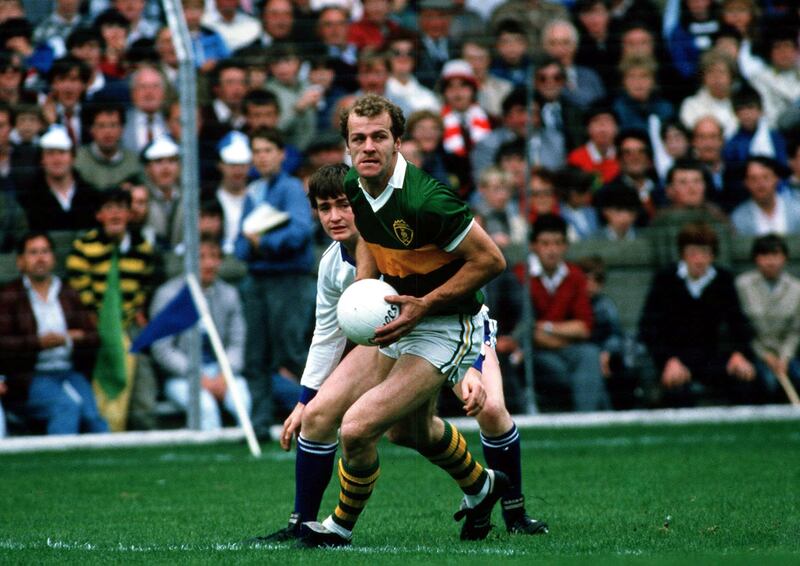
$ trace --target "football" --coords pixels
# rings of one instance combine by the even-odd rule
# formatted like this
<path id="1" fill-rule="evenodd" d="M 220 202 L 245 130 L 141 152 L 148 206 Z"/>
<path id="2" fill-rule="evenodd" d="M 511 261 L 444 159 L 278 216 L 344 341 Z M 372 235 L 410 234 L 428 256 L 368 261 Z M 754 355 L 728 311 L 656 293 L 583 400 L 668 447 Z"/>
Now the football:
<path id="1" fill-rule="evenodd" d="M 339 325 L 349 340 L 360 345 L 374 345 L 373 341 L 375 329 L 395 319 L 399 313 L 399 307 L 384 300 L 385 296 L 398 294 L 396 290 L 386 282 L 375 279 L 363 279 L 353 283 L 342 293 L 337 306 L 337 316 Z"/>

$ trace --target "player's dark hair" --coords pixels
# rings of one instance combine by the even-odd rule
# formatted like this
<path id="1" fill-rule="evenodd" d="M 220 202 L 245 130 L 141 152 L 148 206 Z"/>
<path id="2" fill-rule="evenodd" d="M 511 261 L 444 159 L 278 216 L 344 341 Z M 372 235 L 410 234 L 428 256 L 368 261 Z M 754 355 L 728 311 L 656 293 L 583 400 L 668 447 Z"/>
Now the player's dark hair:
<path id="1" fill-rule="evenodd" d="M 788 246 L 784 238 L 779 235 L 774 233 L 770 233 L 759 237 L 754 240 L 751 250 L 751 259 L 754 260 L 758 256 L 778 253 L 782 253 L 788 260 L 789 254 Z"/>
<path id="2" fill-rule="evenodd" d="M 716 233 L 712 227 L 705 223 L 690 223 L 683 226 L 678 235 L 677 241 L 679 254 L 682 255 L 685 248 L 690 245 L 709 247 L 715 257 L 717 255 L 719 246 L 719 239 Z"/>
<path id="3" fill-rule="evenodd" d="M 346 164 L 335 164 L 321 167 L 309 177 L 308 188 L 308 198 L 313 209 L 317 209 L 317 199 L 336 199 L 344 195 L 343 182 L 349 168 Z"/>
<path id="4" fill-rule="evenodd" d="M 349 108 L 343 109 L 340 115 L 340 131 L 346 143 L 348 139 L 348 121 L 351 114 L 363 117 L 373 118 L 385 112 L 389 114 L 391 124 L 390 129 L 395 140 L 399 139 L 403 136 L 405 129 L 405 118 L 402 111 L 398 106 L 382 96 L 375 94 L 367 94 L 357 100 L 353 106 Z"/>
<path id="5" fill-rule="evenodd" d="M 38 238 L 43 238 L 47 241 L 51 251 L 54 251 L 54 244 L 52 239 L 47 232 L 38 230 L 36 231 L 30 231 L 24 234 L 19 240 L 16 247 L 17 255 L 21 255 L 25 253 L 28 242 Z"/>
<path id="6" fill-rule="evenodd" d="M 561 216 L 554 214 L 544 214 L 537 217 L 532 229 L 530 239 L 531 242 L 535 242 L 539 235 L 546 233 L 554 233 L 561 234 L 565 239 L 567 235 L 567 223 Z"/>

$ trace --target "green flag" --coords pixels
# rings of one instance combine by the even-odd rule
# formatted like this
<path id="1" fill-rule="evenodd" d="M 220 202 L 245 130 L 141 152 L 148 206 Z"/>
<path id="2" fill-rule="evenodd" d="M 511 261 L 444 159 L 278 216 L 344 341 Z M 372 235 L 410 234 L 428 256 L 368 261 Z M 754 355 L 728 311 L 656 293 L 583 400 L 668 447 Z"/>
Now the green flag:
<path id="1" fill-rule="evenodd" d="M 119 277 L 118 255 L 116 249 L 112 256 L 110 268 L 108 272 L 106 289 L 99 314 L 98 329 L 100 340 L 100 346 L 94 371 L 93 376 L 110 401 L 114 399 L 122 392 L 127 382 L 126 367 L 126 354 L 123 341 L 122 302 Z"/>

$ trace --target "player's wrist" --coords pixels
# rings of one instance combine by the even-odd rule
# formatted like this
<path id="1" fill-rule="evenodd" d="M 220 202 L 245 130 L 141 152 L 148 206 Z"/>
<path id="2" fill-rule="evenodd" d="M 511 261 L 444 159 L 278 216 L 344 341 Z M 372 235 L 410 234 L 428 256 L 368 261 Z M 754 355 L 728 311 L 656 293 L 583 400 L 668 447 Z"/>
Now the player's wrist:
<path id="1" fill-rule="evenodd" d="M 310 388 L 306 386 L 301 386 L 300 399 L 299 397 L 298 403 L 302 403 L 302 404 L 306 405 L 314 398 L 317 393 L 317 390 Z"/>

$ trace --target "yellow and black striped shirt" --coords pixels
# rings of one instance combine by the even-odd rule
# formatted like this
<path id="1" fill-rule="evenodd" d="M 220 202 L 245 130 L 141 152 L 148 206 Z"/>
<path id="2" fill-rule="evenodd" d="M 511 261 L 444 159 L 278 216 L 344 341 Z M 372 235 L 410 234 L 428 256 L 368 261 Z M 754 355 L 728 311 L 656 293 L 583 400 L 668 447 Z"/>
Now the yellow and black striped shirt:
<path id="1" fill-rule="evenodd" d="M 100 310 L 106 288 L 107 277 L 115 247 L 118 251 L 118 260 L 120 287 L 123 304 L 123 325 L 128 328 L 134 319 L 136 311 L 145 307 L 151 292 L 154 263 L 154 252 L 152 246 L 137 233 L 129 233 L 130 242 L 128 246 L 122 246 L 107 237 L 98 229 L 93 229 L 80 238 L 74 241 L 66 262 L 68 283 L 78 292 L 82 302 L 96 311 Z M 120 247 L 126 247 L 123 252 Z"/>

